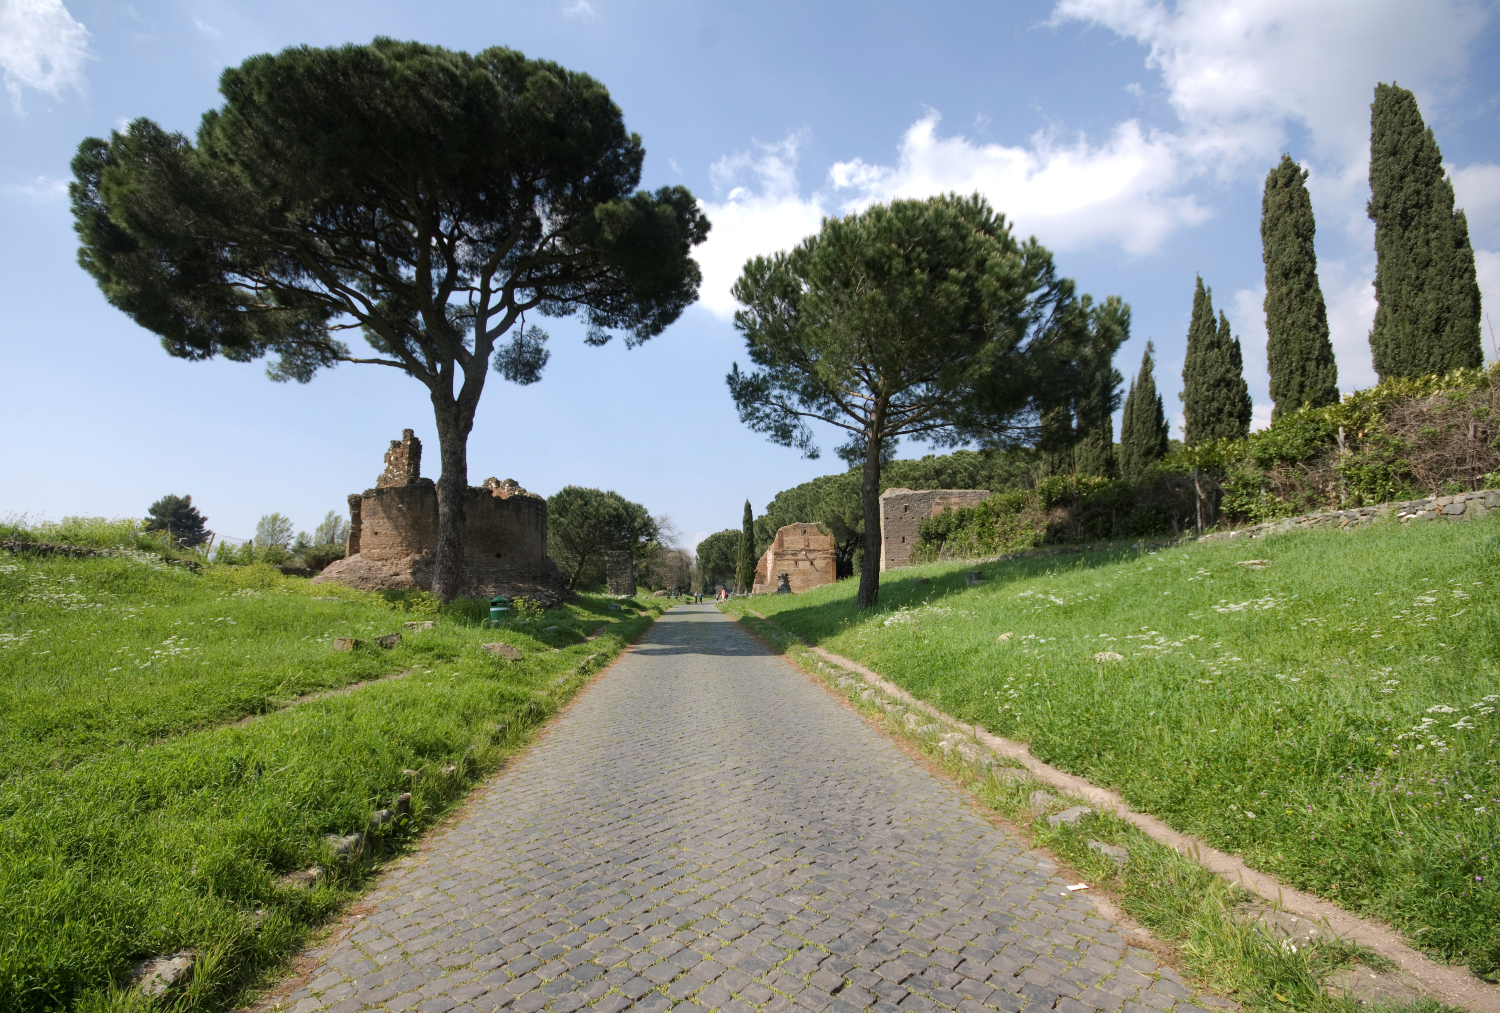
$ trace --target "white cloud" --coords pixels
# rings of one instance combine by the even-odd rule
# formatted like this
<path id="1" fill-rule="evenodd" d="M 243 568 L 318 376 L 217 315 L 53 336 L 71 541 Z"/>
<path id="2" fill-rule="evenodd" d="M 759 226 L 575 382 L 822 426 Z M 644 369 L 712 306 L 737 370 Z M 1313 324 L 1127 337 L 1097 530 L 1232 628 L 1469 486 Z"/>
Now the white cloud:
<path id="1" fill-rule="evenodd" d="M 1475 250 L 1479 286 L 1483 298 L 1482 341 L 1487 362 L 1500 361 L 1500 350 L 1497 346 L 1497 336 L 1495 318 L 1500 317 L 1500 253 L 1486 250 Z"/>
<path id="2" fill-rule="evenodd" d="M 73 19 L 61 0 L 0 0 L 0 69 L 16 110 L 20 113 L 22 89 L 27 87 L 57 96 L 67 87 L 82 91 L 84 83 L 83 65 L 88 56 L 89 33 L 83 25 Z"/>
<path id="3" fill-rule="evenodd" d="M 68 181 L 64 179 L 50 179 L 44 176 L 39 176 L 27 182 L 19 184 L 6 184 L 3 188 L 6 193 L 24 197 L 39 203 L 45 203 L 61 199 L 67 196 Z"/>
<path id="4" fill-rule="evenodd" d="M 1103 26 L 1148 48 L 1147 66 L 1159 70 L 1170 100 L 1197 155 L 1227 168 L 1244 159 L 1274 157 L 1285 142 L 1284 121 L 1297 121 L 1308 128 L 1316 152 L 1342 162 L 1362 162 L 1367 156 L 1370 103 L 1375 82 L 1397 80 L 1420 91 L 1437 77 L 1447 78 L 1467 65 L 1472 41 L 1493 13 L 1491 6 L 1468 0 L 1360 0 L 1182 0 L 1170 7 L 1161 0 L 1059 0 L 1052 22 L 1075 21 Z"/>
<path id="5" fill-rule="evenodd" d="M 217 38 L 222 38 L 222 32 L 210 24 L 194 17 L 193 21 L 198 30 L 206 35 Z"/>
<path id="6" fill-rule="evenodd" d="M 699 302 L 711 312 L 722 319 L 731 318 L 737 306 L 730 290 L 747 260 L 758 254 L 769 254 L 789 248 L 819 229 L 825 212 L 820 196 L 801 197 L 796 176 L 797 151 L 804 135 L 795 134 L 776 144 L 757 145 L 757 150 L 724 157 L 710 168 L 715 189 L 725 195 L 719 202 L 703 202 L 701 206 L 713 225 L 706 242 L 693 254 L 704 272 Z"/>
<path id="7" fill-rule="evenodd" d="M 1457 206 L 1465 211 L 1472 239 L 1478 245 L 1489 245 L 1500 240 L 1500 165 L 1489 163 L 1477 163 L 1460 169 L 1450 165 L 1445 166 L 1454 186 Z"/>
<path id="8" fill-rule="evenodd" d="M 974 143 L 961 136 L 942 138 L 937 135 L 938 114 L 930 111 L 903 135 L 895 168 L 871 165 L 860 159 L 834 164 L 829 175 L 836 190 L 853 190 L 859 195 L 843 204 L 845 212 L 895 198 L 924 197 L 941 192 L 981 193 L 1017 224 L 1022 234 L 1034 233 L 1050 248 L 1068 250 L 1108 240 L 1133 253 L 1150 252 L 1179 225 L 1200 223 L 1210 213 L 1191 198 L 1174 193 L 1182 181 L 1172 138 L 1144 133 L 1136 121 L 1122 123 L 1105 144 L 1095 146 L 1082 137 L 1062 144 L 1046 133 L 1033 136 L 1030 148 Z"/>
<path id="9" fill-rule="evenodd" d="M 574 2 L 563 8 L 562 12 L 564 16 L 576 21 L 589 22 L 594 21 L 598 16 L 596 9 L 588 0 L 574 0 Z"/>

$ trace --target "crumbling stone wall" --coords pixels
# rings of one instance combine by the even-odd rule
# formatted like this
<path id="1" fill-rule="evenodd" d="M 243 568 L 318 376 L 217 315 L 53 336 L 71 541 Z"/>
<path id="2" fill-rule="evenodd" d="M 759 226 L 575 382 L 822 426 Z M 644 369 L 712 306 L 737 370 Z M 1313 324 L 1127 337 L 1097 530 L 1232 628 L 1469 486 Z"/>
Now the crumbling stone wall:
<path id="1" fill-rule="evenodd" d="M 1323 511 L 1228 531 L 1210 533 L 1200 537 L 1198 541 L 1248 540 L 1288 531 L 1327 527 L 1347 528 L 1387 519 L 1407 522 L 1436 520 L 1459 522 L 1487 517 L 1500 510 L 1500 490 L 1483 490 L 1411 501 L 1402 501 L 1345 510 Z"/>
<path id="2" fill-rule="evenodd" d="M 618 596 L 634 596 L 637 592 L 635 560 L 630 551 L 612 551 L 606 553 L 606 582 L 609 593 Z"/>
<path id="3" fill-rule="evenodd" d="M 823 534 L 814 523 L 795 523 L 781 527 L 758 562 L 752 588 L 753 593 L 775 593 L 781 577 L 785 575 L 787 588 L 794 594 L 836 581 L 836 554 L 833 535 Z"/>
<path id="4" fill-rule="evenodd" d="M 329 565 L 314 581 L 331 580 L 370 590 L 430 589 L 436 554 L 438 504 L 435 483 L 419 476 L 421 446 L 410 430 L 404 430 L 402 441 L 393 441 L 385 457 L 385 468 L 374 487 L 349 497 L 351 527 L 347 557 Z M 468 487 L 465 496 L 465 556 L 462 564 L 459 595 L 471 597 L 527 595 L 550 605 L 570 596 L 554 563 L 546 556 L 547 516 L 545 499 L 524 489 L 514 480 L 489 478 L 479 487 Z"/>
<path id="5" fill-rule="evenodd" d="M 421 443 L 411 429 L 403 429 L 402 440 L 392 440 L 385 456 L 385 469 L 376 481 L 377 488 L 411 485 L 420 480 Z"/>
<path id="6" fill-rule="evenodd" d="M 992 495 L 989 490 L 960 490 L 956 489 L 918 490 L 890 487 L 880 497 L 881 571 L 910 565 L 912 548 L 918 540 L 921 522 L 949 508 L 972 507 Z"/>

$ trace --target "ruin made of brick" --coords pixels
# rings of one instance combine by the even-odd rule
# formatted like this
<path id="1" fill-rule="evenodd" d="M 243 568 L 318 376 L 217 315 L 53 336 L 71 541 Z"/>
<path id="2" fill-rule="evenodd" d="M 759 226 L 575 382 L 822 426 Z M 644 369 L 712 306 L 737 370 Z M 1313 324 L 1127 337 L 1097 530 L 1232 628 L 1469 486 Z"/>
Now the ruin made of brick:
<path id="1" fill-rule="evenodd" d="M 880 495 L 881 571 L 911 565 L 912 548 L 918 540 L 921 522 L 950 508 L 971 507 L 990 497 L 990 491 L 953 489 L 921 490 L 890 488 Z"/>
<path id="2" fill-rule="evenodd" d="M 794 523 L 779 528 L 772 542 L 757 564 L 752 589 L 752 593 L 773 593 L 778 589 L 779 577 L 786 576 L 785 587 L 794 594 L 834 582 L 836 578 L 836 554 L 833 535 L 822 533 L 815 523 Z"/>
<path id="3" fill-rule="evenodd" d="M 420 476 L 421 444 L 409 428 L 385 453 L 385 468 L 373 488 L 349 496 L 351 526 L 345 558 L 329 565 L 313 581 L 334 581 L 366 590 L 430 590 L 436 553 L 438 507 L 435 482 Z M 498 594 L 535 597 L 548 606 L 572 596 L 547 552 L 547 506 L 543 497 L 525 490 L 516 481 L 491 478 L 466 490 L 464 552 L 458 595 L 485 598 Z"/>

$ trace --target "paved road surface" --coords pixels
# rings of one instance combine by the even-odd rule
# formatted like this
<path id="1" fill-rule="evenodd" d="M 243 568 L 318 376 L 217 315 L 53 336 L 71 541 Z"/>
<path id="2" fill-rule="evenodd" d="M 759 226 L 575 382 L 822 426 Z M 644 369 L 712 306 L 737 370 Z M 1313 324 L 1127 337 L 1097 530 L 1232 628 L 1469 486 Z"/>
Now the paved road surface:
<path id="1" fill-rule="evenodd" d="M 924 770 L 787 663 L 769 654 L 727 618 L 707 604 L 675 608 L 586 692 L 535 748 L 483 791 L 463 817 L 418 856 L 397 862 L 370 896 L 370 914 L 321 952 L 318 976 L 289 999 L 293 1013 L 374 1009 L 444 1013 L 693 1009 L 917 1010 L 1197 1011 L 1176 975 L 1128 948 L 1119 931 L 1053 874 L 1053 866 L 968 809 L 950 787 Z"/>

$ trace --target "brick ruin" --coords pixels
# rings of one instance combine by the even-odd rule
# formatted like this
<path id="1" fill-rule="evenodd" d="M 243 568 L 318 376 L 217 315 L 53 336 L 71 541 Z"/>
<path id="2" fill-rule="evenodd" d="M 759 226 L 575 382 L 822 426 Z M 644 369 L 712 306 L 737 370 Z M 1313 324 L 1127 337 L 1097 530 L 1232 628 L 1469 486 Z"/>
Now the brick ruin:
<path id="1" fill-rule="evenodd" d="M 972 507 L 992 495 L 989 490 L 962 490 L 954 489 L 918 490 L 890 488 L 880 495 L 881 571 L 911 565 L 911 550 L 918 538 L 921 522 L 950 508 Z"/>
<path id="2" fill-rule="evenodd" d="M 409 428 L 385 453 L 385 468 L 373 488 L 349 496 L 351 526 L 345 558 L 329 565 L 313 581 L 335 581 L 367 590 L 430 590 L 437 531 L 437 495 L 434 481 L 420 477 L 421 443 Z M 491 478 L 465 492 L 465 550 L 459 589 L 460 596 L 486 598 L 497 594 L 534 596 L 548 606 L 570 597 L 558 570 L 547 554 L 547 506 L 543 497 L 525 490 L 515 481 Z"/>
<path id="3" fill-rule="evenodd" d="M 757 564 L 752 589 L 752 593 L 797 593 L 834 582 L 836 578 L 836 555 L 833 535 L 823 533 L 814 523 L 794 523 L 780 528 Z"/>

